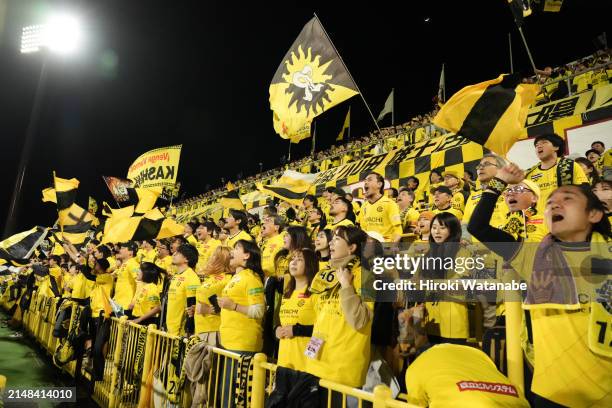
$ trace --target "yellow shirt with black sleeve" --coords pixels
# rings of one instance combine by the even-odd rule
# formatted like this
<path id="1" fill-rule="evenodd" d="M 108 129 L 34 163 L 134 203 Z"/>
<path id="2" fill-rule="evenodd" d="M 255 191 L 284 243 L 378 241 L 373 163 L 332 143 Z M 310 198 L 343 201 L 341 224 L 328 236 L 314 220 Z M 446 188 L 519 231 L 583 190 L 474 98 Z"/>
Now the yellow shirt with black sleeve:
<path id="1" fill-rule="evenodd" d="M 538 208 L 545 208 L 545 204 L 548 198 L 553 191 L 558 188 L 557 169 L 560 159 L 557 159 L 557 164 L 546 170 L 542 170 L 540 165 L 535 166 L 527 171 L 524 178 L 531 180 L 537 184 L 540 189 L 540 194 L 538 202 Z M 573 161 L 573 177 L 571 183 L 579 185 L 584 183 L 588 184 L 589 182 L 588 178 L 579 164 Z"/>
<path id="2" fill-rule="evenodd" d="M 53 267 L 49 267 L 49 275 L 54 279 L 58 289 L 61 294 L 62 283 L 63 277 L 61 268 L 57 266 Z"/>
<path id="3" fill-rule="evenodd" d="M 283 249 L 284 245 L 284 234 L 278 234 L 267 239 L 262 243 L 261 248 L 261 261 L 262 269 L 266 277 L 276 275 L 274 262 L 276 255 L 279 251 Z"/>
<path id="4" fill-rule="evenodd" d="M 241 230 L 238 233 L 233 236 L 229 236 L 226 241 L 226 246 L 228 246 L 233 249 L 236 243 L 240 240 L 253 241 L 253 237 L 246 232 L 247 231 Z"/>
<path id="5" fill-rule="evenodd" d="M 451 206 L 450 206 L 446 209 L 439 209 L 435 208 L 431 211 L 436 215 L 440 213 L 445 212 L 449 213 L 453 215 L 459 219 L 459 221 L 461 221 L 463 217 L 463 213 L 459 210 L 456 209 Z"/>
<path id="6" fill-rule="evenodd" d="M 166 325 L 168 333 L 174 335 L 185 335 L 185 310 L 187 307 L 187 299 L 191 297 L 195 298 L 198 289 L 201 283 L 199 277 L 191 268 L 187 268 L 183 272 L 174 274 L 171 279 L 168 290 L 168 294 L 166 320 Z"/>
<path id="7" fill-rule="evenodd" d="M 263 343 L 263 329 L 261 319 L 253 319 L 240 312 L 232 310 L 221 309 L 221 323 L 219 329 L 221 343 L 225 349 L 239 351 L 258 352 L 262 349 Z M 222 292 L 222 297 L 228 297 L 235 303 L 241 306 L 264 305 L 265 301 L 263 284 L 257 274 L 249 269 L 244 269 L 235 274 L 230 281 L 224 288 Z"/>
<path id="8" fill-rule="evenodd" d="M 489 224 L 495 228 L 501 228 L 507 223 L 506 215 L 509 211 L 503 195 L 499 195 L 495 207 L 491 220 Z M 462 224 L 468 224 L 471 217 L 476 206 L 480 201 L 483 191 L 481 190 L 473 190 L 470 194 L 465 205 L 465 209 L 461 220 Z M 473 242 L 477 240 L 472 237 Z"/>
<path id="9" fill-rule="evenodd" d="M 203 270 L 206 266 L 210 258 L 216 249 L 217 247 L 221 245 L 221 241 L 211 238 L 206 242 L 198 241 L 197 249 L 199 254 L 198 263 L 196 266 L 196 271 L 199 272 Z"/>
<path id="10" fill-rule="evenodd" d="M 397 203 L 388 197 L 383 195 L 376 201 L 373 204 L 366 200 L 363 204 L 358 221 L 360 228 L 367 232 L 377 232 L 381 234 L 386 242 L 392 241 L 394 237 L 402 234 L 402 222 L 400 218 L 400 212 Z"/>
<path id="11" fill-rule="evenodd" d="M 223 289 L 231 279 L 233 275 L 222 273 L 218 274 L 212 274 L 206 275 L 196 293 L 196 299 L 197 303 L 203 303 L 207 305 L 212 306 L 209 300 L 210 297 L 214 295 L 220 298 Z M 220 316 L 217 314 L 206 314 L 208 315 L 195 314 L 195 326 L 196 334 L 208 332 L 215 332 L 219 331 L 221 320 Z"/>
<path id="12" fill-rule="evenodd" d="M 305 326 L 313 326 L 315 319 L 314 300 L 317 295 L 309 295 L 307 287 L 301 290 L 294 290 L 290 298 L 282 298 L 279 314 L 281 326 L 293 326 L 297 324 Z M 311 337 L 294 336 L 295 337 L 281 339 L 279 343 L 278 360 L 277 365 L 295 370 L 302 371 L 306 371 L 306 356 L 304 353 Z"/>
<path id="13" fill-rule="evenodd" d="M 519 389 L 512 384 L 508 378 L 498 371 L 490 357 L 476 348 L 467 346 L 451 344 L 439 344 L 431 347 L 420 354 L 409 366 L 406 373 L 406 384 L 409 403 L 420 406 L 437 407 L 472 407 L 476 408 L 501 407 L 529 407 L 528 403 Z"/>
<path id="14" fill-rule="evenodd" d="M 371 320 L 359 330 L 355 330 L 347 321 L 340 299 L 340 285 L 336 280 L 336 284 L 317 296 L 314 307 L 317 314 L 313 329 L 313 337 L 323 340 L 323 344 L 320 349 L 317 358 L 307 358 L 305 371 L 320 378 L 336 382 L 353 387 L 360 387 L 364 384 L 370 360 Z M 363 300 L 361 267 L 359 262 L 355 262 L 351 269 L 353 276 L 353 287 L 356 294 L 362 298 L 363 305 L 373 314 L 373 302 Z"/>
<path id="15" fill-rule="evenodd" d="M 327 229 L 333 231 L 338 227 L 341 226 L 354 226 L 354 223 L 350 220 L 345 218 L 345 219 L 342 220 L 336 223 L 327 224 L 325 228 L 323 229 Z"/>
<path id="16" fill-rule="evenodd" d="M 602 306 L 601 302 L 588 294 L 581 283 L 590 282 L 595 275 L 588 275 L 592 259 L 597 257 L 609 260 L 612 242 L 593 244 L 592 240 L 591 246 L 571 247 L 560 245 L 565 261 L 571 268 L 579 298 L 591 298 L 591 302 L 587 301 L 574 305 L 524 304 L 523 308 L 530 310 L 534 352 L 534 371 L 531 389 L 534 393 L 564 406 L 612 406 L 612 331 L 608 330 L 612 324 L 612 314 L 601 307 L 601 314 L 594 313 L 593 305 Z M 529 281 L 534 268 L 538 245 L 523 244 L 510 263 L 521 276 Z M 594 343 L 591 343 L 590 335 L 594 335 Z M 604 290 L 604 285 L 598 290 Z"/>
<path id="17" fill-rule="evenodd" d="M 140 317 L 146 314 L 153 309 L 161 305 L 160 300 L 160 291 L 156 283 L 148 283 L 140 285 L 140 286 L 134 298 L 134 306 L 131 314 L 135 317 Z"/>
<path id="18" fill-rule="evenodd" d="M 123 263 L 117 272 L 116 277 L 115 293 L 113 298 L 115 302 L 125 309 L 129 307 L 136 291 L 136 277 L 140 266 L 136 258 L 134 257 Z"/>

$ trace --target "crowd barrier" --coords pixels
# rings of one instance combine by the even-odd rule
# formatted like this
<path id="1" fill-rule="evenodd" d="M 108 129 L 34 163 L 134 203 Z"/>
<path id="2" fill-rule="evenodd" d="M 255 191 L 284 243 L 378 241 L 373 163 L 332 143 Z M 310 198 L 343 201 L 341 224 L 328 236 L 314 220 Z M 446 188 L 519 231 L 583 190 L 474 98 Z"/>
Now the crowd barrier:
<path id="1" fill-rule="evenodd" d="M 92 398 L 102 408 L 130 407 L 147 408 L 191 407 L 192 398 L 184 370 L 184 361 L 188 349 L 200 340 L 170 335 L 157 329 L 154 324 L 147 327 L 128 321 L 126 317 L 118 318 L 112 317 L 110 321 L 109 338 L 104 360 L 103 380 L 94 382 Z M 235 406 L 238 370 L 242 358 L 239 354 L 215 347 L 210 347 L 210 365 L 205 392 L 207 402 L 200 406 L 219 407 Z M 59 343 L 57 338 L 53 337 L 58 300 L 39 296 L 34 292 L 29 309 L 22 313 L 22 322 L 24 333 L 33 338 L 49 356 L 53 356 Z M 328 407 L 335 407 L 331 401 L 332 392 L 342 397 L 342 407 L 411 408 L 415 406 L 393 398 L 389 386 L 378 385 L 371 393 L 326 380 L 320 380 L 320 386 L 329 390 Z M 263 408 L 267 396 L 273 391 L 276 369 L 276 365 L 267 361 L 266 354 L 258 353 L 251 359 L 244 389 L 246 407 Z M 60 368 L 71 376 L 75 376 L 77 364 L 74 360 Z M 78 305 L 73 304 L 69 328 L 73 324 Z M 90 380 L 91 375 L 82 366 L 81 376 Z"/>

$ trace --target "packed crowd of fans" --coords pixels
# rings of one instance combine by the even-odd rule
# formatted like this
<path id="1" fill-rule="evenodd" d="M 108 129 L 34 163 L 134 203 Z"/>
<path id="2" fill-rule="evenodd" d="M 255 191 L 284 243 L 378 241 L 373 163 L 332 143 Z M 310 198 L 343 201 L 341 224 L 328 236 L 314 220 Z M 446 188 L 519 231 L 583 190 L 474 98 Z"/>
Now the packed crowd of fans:
<path id="1" fill-rule="evenodd" d="M 581 275 L 595 273 L 595 263 L 588 263 L 596 244 L 610 243 L 612 212 L 612 150 L 596 139 L 584 155 L 573 160 L 565 157 L 563 138 L 551 133 L 534 138 L 534 149 L 540 163 L 524 170 L 494 154 L 484 155 L 475 174 L 432 170 L 427 189 L 414 176 L 398 189 L 387 187 L 381 174 L 371 173 L 364 178 L 359 200 L 341 188 L 328 187 L 320 197 L 307 195 L 299 207 L 275 200 L 264 209 L 262 217 L 235 209 L 225 209 L 222 219 L 198 218 L 186 223 L 184 235 L 167 239 L 104 245 L 92 239 L 82 251 L 69 244 L 37 255 L 30 266 L 8 268 L 12 273 L 3 275 L 1 303 L 13 313 L 23 306 L 22 295 L 35 290 L 40 295 L 89 306 L 87 351 L 91 357 L 92 379 L 99 380 L 103 373 L 103 331 L 105 303 L 111 301 L 115 315 L 126 315 L 137 324 L 154 324 L 175 336 L 199 336 L 201 341 L 247 356 L 261 351 L 278 364 L 277 386 L 269 398 L 279 406 L 289 406 L 290 389 L 317 386 L 319 378 L 370 390 L 378 383 L 396 384 L 408 394 L 408 401 L 422 405 L 453 406 L 544 406 L 609 406 L 612 402 L 612 361 L 607 346 L 593 346 L 588 320 L 599 303 L 525 308 L 523 326 L 526 332 L 523 347 L 528 383 L 524 395 L 505 377 L 506 366 L 495 343 L 505 328 L 503 300 L 450 300 L 436 290 L 424 290 L 419 300 L 405 290 L 394 291 L 392 299 L 382 299 L 368 286 L 374 259 L 403 252 L 415 256 L 459 258 L 484 250 L 501 260 L 484 268 L 497 278 L 513 268 L 525 282 L 531 278 L 520 271 L 549 266 L 541 251 L 555 246 L 554 257 L 573 257 L 569 266 L 582 265 Z M 318 171 L 402 146 L 398 134 L 429 123 L 432 114 L 317 154 L 317 169 L 306 159 L 290 164 L 290 168 Z M 419 278 L 446 279 L 464 277 L 453 268 L 424 266 L 411 273 L 393 267 L 380 277 L 386 282 Z M 481 390 L 488 384 L 502 387 L 494 391 L 473 393 L 462 391 Z M 592 64 L 609 61 L 608 53 L 588 61 Z M 609 253 L 603 257 L 605 275 L 610 273 Z M 335 407 L 340 395 L 331 395 Z"/>

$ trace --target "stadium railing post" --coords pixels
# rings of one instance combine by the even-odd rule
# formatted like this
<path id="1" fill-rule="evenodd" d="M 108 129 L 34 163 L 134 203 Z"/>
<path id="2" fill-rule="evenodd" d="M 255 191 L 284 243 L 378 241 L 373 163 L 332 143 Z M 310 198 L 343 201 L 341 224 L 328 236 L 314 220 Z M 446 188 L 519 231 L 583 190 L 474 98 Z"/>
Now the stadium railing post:
<path id="1" fill-rule="evenodd" d="M 521 303 L 517 301 L 505 301 L 506 317 L 506 349 L 507 357 L 508 379 L 524 393 L 524 388 L 523 355 L 520 336 L 522 320 L 522 312 Z"/>
<path id="2" fill-rule="evenodd" d="M 154 340 L 154 336 L 153 332 L 156 328 L 156 324 L 150 324 L 147 328 L 147 335 L 144 350 L 144 359 L 142 372 L 141 379 L 141 386 L 140 397 L 141 399 L 146 395 L 147 391 L 147 387 L 151 385 L 146 382 L 150 379 L 149 378 L 148 374 L 151 369 L 152 359 L 153 355 Z"/>
<path id="3" fill-rule="evenodd" d="M 119 321 L 118 326 L 116 341 L 115 352 L 113 358 L 113 365 L 111 377 L 111 381 L 109 391 L 109 408 L 114 408 L 117 395 L 116 396 L 115 390 L 118 376 L 118 372 L 123 345 L 123 335 L 125 327 L 127 320 L 127 316 L 122 316 Z"/>
<path id="4" fill-rule="evenodd" d="M 267 361 L 267 356 L 263 353 L 257 353 L 253 359 L 253 370 L 252 387 L 251 402 L 250 407 L 255 408 L 264 408 L 265 393 L 266 371 L 263 366 Z"/>
<path id="5" fill-rule="evenodd" d="M 392 399 L 392 394 L 391 389 L 387 386 L 382 384 L 376 386 L 373 391 L 374 396 L 373 399 L 373 408 L 386 408 L 386 402 L 388 399 Z"/>

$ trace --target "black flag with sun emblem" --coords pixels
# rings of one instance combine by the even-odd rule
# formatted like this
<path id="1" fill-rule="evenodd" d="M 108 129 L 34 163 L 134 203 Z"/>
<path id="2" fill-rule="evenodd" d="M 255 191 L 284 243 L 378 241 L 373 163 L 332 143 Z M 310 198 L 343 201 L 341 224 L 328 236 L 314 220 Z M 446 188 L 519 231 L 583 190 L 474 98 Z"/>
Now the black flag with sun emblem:
<path id="1" fill-rule="evenodd" d="M 269 89 L 270 97 L 270 106 L 273 112 L 273 120 L 275 131 L 283 138 L 296 143 L 311 136 L 310 127 L 313 119 L 325 111 L 358 93 L 356 86 L 326 34 L 318 18 L 314 17 L 305 26 L 283 59 L 273 78 Z"/>

